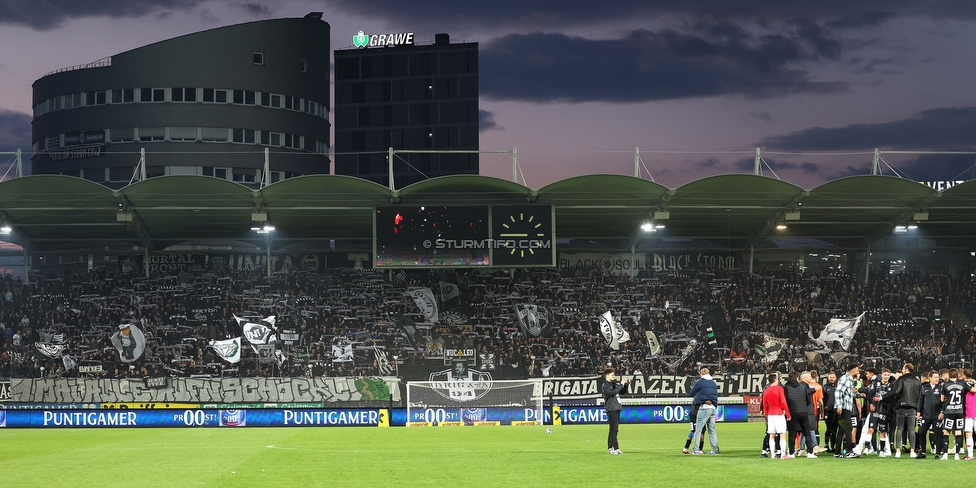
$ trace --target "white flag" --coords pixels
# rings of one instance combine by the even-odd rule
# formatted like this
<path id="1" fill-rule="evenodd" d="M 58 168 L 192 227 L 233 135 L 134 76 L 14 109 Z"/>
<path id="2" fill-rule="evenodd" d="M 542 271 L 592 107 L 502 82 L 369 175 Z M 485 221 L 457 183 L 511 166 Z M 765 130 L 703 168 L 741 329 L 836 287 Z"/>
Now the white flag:
<path id="1" fill-rule="evenodd" d="M 847 350 L 856 332 L 866 313 L 862 312 L 860 315 L 852 319 L 842 319 L 832 318 L 818 337 L 813 337 L 811 329 L 809 336 L 813 341 L 822 345 L 832 341 L 839 342 L 843 350 Z"/>
<path id="2" fill-rule="evenodd" d="M 72 358 L 72 357 L 68 355 L 62 356 L 62 360 L 64 367 L 65 371 L 68 371 L 77 366 L 77 361 Z"/>
<path id="3" fill-rule="evenodd" d="M 652 331 L 646 331 L 646 335 L 651 355 L 655 356 L 659 354 L 661 350 L 661 347 L 657 337 Z"/>
<path id="4" fill-rule="evenodd" d="M 439 285 L 441 297 L 442 302 L 446 302 L 450 300 L 459 296 L 459 289 L 457 285 L 449 282 L 440 281 Z"/>
<path id="5" fill-rule="evenodd" d="M 600 325 L 602 334 L 610 347 L 614 350 L 619 350 L 619 343 L 625 342 L 630 340 L 630 336 L 613 317 L 611 311 L 606 311 L 600 318 Z"/>
<path id="6" fill-rule="evenodd" d="M 333 362 L 349 362 L 353 361 L 353 348 L 351 344 L 342 345 L 338 344 L 332 344 L 332 350 Z"/>
<path id="7" fill-rule="evenodd" d="M 421 312 L 428 321 L 437 323 L 438 319 L 438 310 L 434 295 L 430 288 L 419 288 L 411 291 L 410 294 L 415 303 Z"/>
<path id="8" fill-rule="evenodd" d="M 211 341 L 210 345 L 221 358 L 231 363 L 238 363 L 241 359 L 241 346 L 242 342 L 240 336 L 232 339 L 217 341 Z"/>

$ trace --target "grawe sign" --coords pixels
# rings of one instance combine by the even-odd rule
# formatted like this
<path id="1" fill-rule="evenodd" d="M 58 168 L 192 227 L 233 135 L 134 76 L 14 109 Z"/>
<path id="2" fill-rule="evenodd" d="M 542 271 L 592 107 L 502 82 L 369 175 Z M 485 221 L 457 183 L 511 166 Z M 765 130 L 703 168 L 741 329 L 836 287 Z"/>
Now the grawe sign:
<path id="1" fill-rule="evenodd" d="M 410 32 L 379 34 L 368 35 L 361 29 L 357 34 L 353 36 L 353 43 L 356 48 L 379 47 L 390 47 L 406 45 L 414 45 L 414 33 Z"/>

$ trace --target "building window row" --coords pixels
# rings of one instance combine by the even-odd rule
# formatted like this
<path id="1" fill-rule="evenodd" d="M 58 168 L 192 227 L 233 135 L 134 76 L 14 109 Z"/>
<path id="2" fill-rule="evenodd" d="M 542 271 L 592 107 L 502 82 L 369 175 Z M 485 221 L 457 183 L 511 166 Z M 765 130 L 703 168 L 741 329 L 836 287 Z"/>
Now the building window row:
<path id="1" fill-rule="evenodd" d="M 46 137 L 36 143 L 35 151 L 55 151 L 60 149 L 104 143 L 159 142 L 163 141 L 186 142 L 210 142 L 251 144 L 300 150 L 322 154 L 328 154 L 329 147 L 327 143 L 311 137 L 279 132 L 236 128 L 183 127 L 140 127 L 136 128 L 116 128 L 103 130 L 67 133 Z"/>
<path id="2" fill-rule="evenodd" d="M 258 183 L 261 179 L 262 169 L 203 166 L 147 166 L 147 177 L 151 177 L 167 175 L 198 175 L 209 176 L 241 183 Z M 117 183 L 130 181 L 134 175 L 135 167 L 110 167 L 106 168 L 92 168 L 68 170 L 60 174 L 78 177 L 95 182 L 108 182 Z M 270 171 L 270 183 L 273 183 L 302 175 L 301 173 L 286 171 Z"/>
<path id="3" fill-rule="evenodd" d="M 34 106 L 34 118 L 59 110 L 109 104 L 140 103 L 226 103 L 284 109 L 301 112 L 328 120 L 327 105 L 315 101 L 293 96 L 248 90 L 183 87 L 147 88 L 132 88 L 85 92 L 58 96 L 46 100 Z"/>

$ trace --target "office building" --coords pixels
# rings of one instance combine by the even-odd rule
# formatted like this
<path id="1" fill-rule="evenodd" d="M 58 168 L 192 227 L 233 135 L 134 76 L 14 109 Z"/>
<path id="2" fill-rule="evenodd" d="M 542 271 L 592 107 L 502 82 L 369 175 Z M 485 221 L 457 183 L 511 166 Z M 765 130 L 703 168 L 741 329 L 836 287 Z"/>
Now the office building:
<path id="1" fill-rule="evenodd" d="M 335 173 L 360 177 L 389 186 L 388 149 L 434 151 L 430 153 L 401 153 L 394 156 L 394 184 L 396 188 L 437 176 L 479 173 L 478 90 L 478 43 L 451 43 L 448 34 L 436 34 L 434 43 L 422 45 L 413 41 L 413 33 L 366 34 L 361 31 L 354 39 L 353 47 L 335 50 Z M 445 151 L 472 151 L 468 153 L 449 153 Z"/>

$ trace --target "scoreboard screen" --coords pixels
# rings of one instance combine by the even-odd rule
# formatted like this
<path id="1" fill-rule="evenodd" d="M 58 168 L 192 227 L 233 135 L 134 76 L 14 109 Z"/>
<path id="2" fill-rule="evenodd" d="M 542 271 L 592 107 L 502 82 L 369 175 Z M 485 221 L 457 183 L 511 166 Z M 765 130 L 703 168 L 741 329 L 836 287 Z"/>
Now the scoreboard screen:
<path id="1" fill-rule="evenodd" d="M 377 207 L 375 213 L 374 266 L 380 268 L 439 267 L 525 267 L 554 266 L 555 259 L 553 206 L 543 205 L 483 206 L 466 206 L 439 205 L 435 206 L 397 206 Z"/>
<path id="2" fill-rule="evenodd" d="M 377 207 L 375 217 L 375 267 L 411 267 L 456 266 L 463 267 L 488 266 L 490 262 L 489 249 L 486 244 L 489 237 L 489 211 L 487 206 L 403 206 Z"/>

